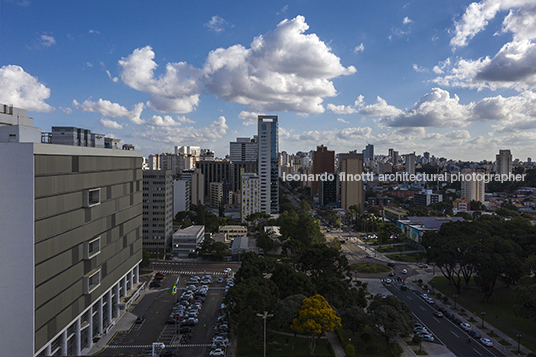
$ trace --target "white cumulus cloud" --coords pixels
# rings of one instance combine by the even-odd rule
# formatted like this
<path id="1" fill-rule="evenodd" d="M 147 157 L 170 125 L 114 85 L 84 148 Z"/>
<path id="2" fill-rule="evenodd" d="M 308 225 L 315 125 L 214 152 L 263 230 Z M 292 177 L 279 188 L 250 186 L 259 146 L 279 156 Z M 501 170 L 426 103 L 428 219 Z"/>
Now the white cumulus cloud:
<path id="1" fill-rule="evenodd" d="M 224 31 L 227 26 L 232 26 L 226 21 L 221 17 L 218 15 L 214 15 L 216 16 L 212 16 L 211 20 L 204 24 L 204 26 L 217 33 Z"/>
<path id="2" fill-rule="evenodd" d="M 77 109 L 86 112 L 97 112 L 104 116 L 114 118 L 121 117 L 129 119 L 132 123 L 140 125 L 145 123 L 140 117 L 141 114 L 144 108 L 144 103 L 139 103 L 134 105 L 129 109 L 117 103 L 113 103 L 107 100 L 99 99 L 96 103 L 89 100 L 87 100 L 80 104 L 75 100 L 73 100 L 73 106 Z"/>
<path id="3" fill-rule="evenodd" d="M 26 109 L 31 111 L 46 112 L 51 112 L 55 109 L 44 101 L 50 97 L 50 89 L 38 81 L 38 79 L 25 72 L 22 67 L 14 65 L 5 65 L 0 68 L 0 102 L 13 105 L 17 107 Z"/>
<path id="4" fill-rule="evenodd" d="M 123 126 L 116 122 L 112 120 L 105 118 L 101 118 L 100 121 L 101 125 L 106 128 L 111 129 L 123 129 Z"/>
<path id="5" fill-rule="evenodd" d="M 135 136 L 153 141 L 162 142 L 175 143 L 179 142 L 192 144 L 199 143 L 212 143 L 222 138 L 227 132 L 228 126 L 225 117 L 221 116 L 216 120 L 214 121 L 208 127 L 196 128 L 190 126 L 186 127 L 149 125 L 146 130 L 137 131 L 132 134 Z"/>

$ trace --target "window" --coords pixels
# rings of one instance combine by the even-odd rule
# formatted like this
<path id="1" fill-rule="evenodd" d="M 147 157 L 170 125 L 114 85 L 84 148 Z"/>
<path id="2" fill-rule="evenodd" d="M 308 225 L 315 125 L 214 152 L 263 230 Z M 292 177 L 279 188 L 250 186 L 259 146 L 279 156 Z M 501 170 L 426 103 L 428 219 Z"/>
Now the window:
<path id="1" fill-rule="evenodd" d="M 84 294 L 87 294 L 86 295 L 91 293 L 100 286 L 100 275 L 101 269 L 97 269 L 84 276 Z"/>
<path id="2" fill-rule="evenodd" d="M 86 242 L 84 242 L 84 259 L 88 260 L 100 253 L 100 236 L 96 238 Z"/>
<path id="3" fill-rule="evenodd" d="M 90 189 L 84 190 L 84 207 L 91 207 L 100 204 L 100 188 L 96 188 L 94 189 Z"/>

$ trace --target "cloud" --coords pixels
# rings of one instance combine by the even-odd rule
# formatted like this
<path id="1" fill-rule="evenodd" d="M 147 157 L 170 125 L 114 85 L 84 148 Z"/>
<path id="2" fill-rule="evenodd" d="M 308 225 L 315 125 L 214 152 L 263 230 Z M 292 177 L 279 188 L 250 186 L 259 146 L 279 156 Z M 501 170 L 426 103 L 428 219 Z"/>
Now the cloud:
<path id="1" fill-rule="evenodd" d="M 467 8 L 461 19 L 455 23 L 454 37 L 451 39 L 450 43 L 453 48 L 462 47 L 466 46 L 473 37 L 484 29 L 492 19 L 496 16 L 498 12 L 514 8 L 518 10 L 510 12 L 503 22 L 503 31 L 513 31 L 515 37 L 521 37 L 516 40 L 527 39 L 527 36 L 533 38 L 536 33 L 535 29 L 534 18 L 536 8 L 533 0 L 482 0 L 484 1 L 471 3 Z"/>
<path id="2" fill-rule="evenodd" d="M 202 71 L 191 66 L 184 62 L 174 63 L 168 63 L 166 67 L 166 72 L 158 78 L 154 78 L 154 71 L 158 66 L 153 60 L 155 56 L 150 45 L 136 50 L 126 58 L 122 58 L 119 62 L 121 69 L 120 77 L 125 84 L 136 90 L 152 94 L 152 97 L 147 104 L 150 108 L 162 112 L 185 113 L 194 111 L 199 102 L 199 95 L 201 91 L 201 86 L 199 81 Z"/>
<path id="3" fill-rule="evenodd" d="M 100 34 L 100 32 L 96 30 L 90 29 L 89 32 L 91 34 Z"/>
<path id="4" fill-rule="evenodd" d="M 338 95 L 331 79 L 341 76 L 354 74 L 356 70 L 353 66 L 345 67 L 341 65 L 340 58 L 333 54 L 330 48 L 315 35 L 304 33 L 309 27 L 301 15 L 293 19 L 281 21 L 273 32 L 256 37 L 249 48 L 239 45 L 214 50 L 210 52 L 202 69 L 198 69 L 184 62 L 166 64 L 165 73 L 156 78 L 154 73 L 158 66 L 154 60 L 155 54 L 150 46 L 137 49 L 131 54 L 119 61 L 120 76 L 124 83 L 134 89 L 152 94 L 152 98 L 147 104 L 150 108 L 162 112 L 185 113 L 194 111 L 199 102 L 199 96 L 202 90 L 212 94 L 221 100 L 243 104 L 248 111 L 292 111 L 302 113 L 321 113 L 325 110 L 322 104 L 323 98 Z"/>
<path id="5" fill-rule="evenodd" d="M 221 17 L 218 15 L 214 15 L 216 16 L 212 16 L 211 20 L 203 25 L 204 26 L 217 33 L 224 31 L 226 26 L 227 27 L 229 26 L 234 27 L 231 25 Z"/>
<path id="6" fill-rule="evenodd" d="M 264 113 L 254 112 L 241 111 L 238 116 L 238 118 L 242 120 L 242 124 L 245 126 L 256 125 L 258 122 L 258 116 L 260 115 L 264 115 Z"/>
<path id="7" fill-rule="evenodd" d="M 405 25 L 413 22 L 412 20 L 407 17 L 406 16 L 403 20 L 403 24 Z"/>
<path id="8" fill-rule="evenodd" d="M 130 110 L 122 106 L 117 103 L 113 103 L 107 100 L 100 99 L 96 102 L 94 102 L 87 100 L 80 104 L 75 100 L 73 100 L 73 106 L 77 109 L 86 112 L 97 112 L 104 116 L 114 118 L 121 117 L 129 119 L 132 123 L 140 125 L 145 123 L 144 120 L 140 119 L 140 116 L 144 108 L 144 104 L 140 103 L 133 105 Z"/>
<path id="9" fill-rule="evenodd" d="M 280 11 L 275 14 L 278 15 L 279 15 L 283 13 L 286 13 L 288 9 L 288 5 L 285 5 Z"/>
<path id="10" fill-rule="evenodd" d="M 146 130 L 140 130 L 133 133 L 134 137 L 142 138 L 154 141 L 161 142 L 173 143 L 175 144 L 179 142 L 187 144 L 208 143 L 212 143 L 223 138 L 226 133 L 228 128 L 225 117 L 221 116 L 213 122 L 212 122 L 210 126 L 201 128 L 187 127 L 174 127 L 164 126 L 148 125 Z"/>
<path id="11" fill-rule="evenodd" d="M 123 126 L 116 122 L 112 120 L 104 118 L 101 118 L 100 121 L 101 125 L 106 128 L 111 129 L 123 129 Z"/>
<path id="12" fill-rule="evenodd" d="M 38 79 L 25 72 L 22 67 L 14 65 L 6 65 L 0 68 L 0 102 L 13 105 L 16 107 L 23 108 L 30 111 L 47 112 L 51 112 L 55 109 L 44 101 L 50 97 L 50 89 L 38 81 Z"/>
<path id="13" fill-rule="evenodd" d="M 381 119 L 382 123 L 392 127 L 409 127 L 413 126 L 420 127 L 462 127 L 468 125 L 472 112 L 472 104 L 466 106 L 459 103 L 459 98 L 456 94 L 452 98 L 448 92 L 439 88 L 433 88 L 430 92 L 421 98 L 414 106 L 411 110 L 398 113 L 400 114 L 385 117 Z"/>
<path id="14" fill-rule="evenodd" d="M 298 141 L 302 143 L 304 142 L 315 145 L 319 143 L 324 143 L 328 145 L 340 145 L 344 143 L 353 147 L 355 141 L 360 140 L 366 141 L 370 137 L 372 130 L 370 127 L 358 127 L 356 128 L 348 128 L 325 131 L 320 131 L 316 130 L 310 131 L 305 131 L 300 134 L 292 134 L 291 132 L 285 131 L 283 133 L 285 140 L 292 141 Z"/>
<path id="15" fill-rule="evenodd" d="M 174 121 L 172 117 L 168 115 L 164 116 L 159 116 L 155 115 L 148 119 L 148 123 L 151 125 L 164 127 L 179 126 L 183 124 L 180 122 Z"/>
<path id="16" fill-rule="evenodd" d="M 72 114 L 73 110 L 71 108 L 67 107 L 62 107 L 60 106 L 59 108 L 63 113 L 68 114 Z"/>
<path id="17" fill-rule="evenodd" d="M 116 83 L 118 82 L 118 78 L 116 77 L 112 77 L 111 73 L 110 72 L 107 68 L 105 64 L 102 62 L 100 62 L 101 66 L 103 71 L 105 71 L 110 79 L 111 80 Z"/>
<path id="18" fill-rule="evenodd" d="M 349 122 L 341 118 L 337 118 L 337 121 L 347 124 L 349 124 Z"/>
<path id="19" fill-rule="evenodd" d="M 328 104 L 327 105 L 327 109 L 337 114 L 350 114 L 358 112 L 356 111 L 358 110 L 350 106 L 340 105 L 335 105 L 330 103 Z"/>
<path id="20" fill-rule="evenodd" d="M 359 46 L 355 47 L 354 51 L 353 51 L 354 53 L 363 52 L 364 50 L 364 45 L 362 42 Z"/>
<path id="21" fill-rule="evenodd" d="M 56 40 L 51 36 L 43 34 L 44 35 L 41 35 L 39 39 L 40 43 L 41 46 L 45 47 L 49 47 L 55 44 L 56 44 Z"/>
<path id="22" fill-rule="evenodd" d="M 412 66 L 414 70 L 415 71 L 421 73 L 427 73 L 428 71 L 428 69 L 424 67 L 420 67 L 416 64 L 413 64 Z"/>
<path id="23" fill-rule="evenodd" d="M 511 42 L 504 45 L 494 58 L 487 57 L 476 60 L 470 60 L 460 59 L 449 71 L 447 75 L 435 78 L 433 82 L 444 85 L 481 89 L 486 88 L 494 89 L 501 88 L 513 88 L 519 91 L 536 87 L 536 66 L 533 65 L 536 61 L 536 44 L 527 40 L 517 42 Z"/>
<path id="24" fill-rule="evenodd" d="M 178 116 L 177 119 L 178 122 L 185 124 L 194 124 L 197 122 L 195 121 L 190 119 L 183 116 Z"/>
<path id="25" fill-rule="evenodd" d="M 393 106 L 387 104 L 386 100 L 378 96 L 377 99 L 377 103 L 371 105 L 365 106 L 359 109 L 359 113 L 364 115 L 371 116 L 393 116 L 400 115 L 403 111 Z"/>

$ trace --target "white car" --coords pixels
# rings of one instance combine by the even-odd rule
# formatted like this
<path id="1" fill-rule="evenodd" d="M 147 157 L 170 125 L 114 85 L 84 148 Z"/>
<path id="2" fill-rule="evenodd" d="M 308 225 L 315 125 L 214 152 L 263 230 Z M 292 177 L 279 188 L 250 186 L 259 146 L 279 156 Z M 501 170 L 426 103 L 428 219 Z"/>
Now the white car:
<path id="1" fill-rule="evenodd" d="M 461 322 L 460 327 L 466 331 L 472 330 L 471 329 L 471 325 L 468 323 L 462 323 Z"/>
<path id="2" fill-rule="evenodd" d="M 434 341 L 434 337 L 432 335 L 428 334 L 423 334 L 425 335 L 421 335 L 421 337 L 423 340 L 424 341 L 432 342 Z"/>
<path id="3" fill-rule="evenodd" d="M 225 351 L 221 348 L 218 348 L 211 350 L 209 354 L 211 356 L 223 356 L 225 355 Z"/>
<path id="4" fill-rule="evenodd" d="M 490 339 L 486 338 L 480 338 L 481 343 L 485 345 L 485 346 L 492 347 L 493 345 L 492 341 Z"/>
<path id="5" fill-rule="evenodd" d="M 229 342 L 228 338 L 225 338 L 221 336 L 217 336 L 213 338 L 213 343 L 220 343 L 225 345 Z"/>
<path id="6" fill-rule="evenodd" d="M 391 279 L 388 278 L 384 280 L 385 284 L 391 284 L 392 280 L 391 282 Z"/>

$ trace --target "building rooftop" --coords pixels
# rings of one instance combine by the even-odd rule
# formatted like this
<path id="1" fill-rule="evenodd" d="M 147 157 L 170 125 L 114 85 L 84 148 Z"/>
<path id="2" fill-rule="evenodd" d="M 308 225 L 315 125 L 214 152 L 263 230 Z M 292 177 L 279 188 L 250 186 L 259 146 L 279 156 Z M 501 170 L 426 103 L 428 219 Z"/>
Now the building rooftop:
<path id="1" fill-rule="evenodd" d="M 187 235 L 192 236 L 190 235 L 195 235 L 199 234 L 202 230 L 204 231 L 205 226 L 201 225 L 192 225 L 194 226 L 185 227 L 187 228 L 177 230 L 173 235 L 175 236 L 180 235 Z"/>
<path id="2" fill-rule="evenodd" d="M 419 226 L 424 229 L 433 230 L 439 230 L 442 224 L 447 222 L 464 221 L 463 217 L 407 217 L 406 221 L 405 219 L 400 221 L 414 227 Z"/>

